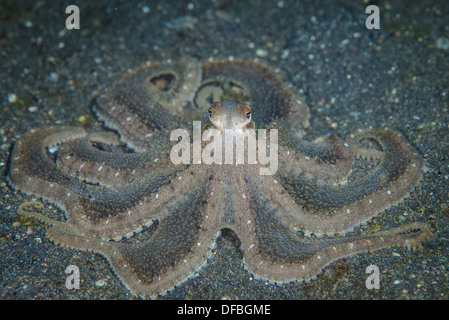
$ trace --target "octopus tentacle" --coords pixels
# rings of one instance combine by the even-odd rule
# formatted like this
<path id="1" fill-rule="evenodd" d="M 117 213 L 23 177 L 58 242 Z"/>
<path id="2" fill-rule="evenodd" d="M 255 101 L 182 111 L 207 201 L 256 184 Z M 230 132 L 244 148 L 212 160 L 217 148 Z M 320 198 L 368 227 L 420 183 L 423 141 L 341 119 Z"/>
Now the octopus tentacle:
<path id="1" fill-rule="evenodd" d="M 60 131 L 53 129 L 38 129 L 23 136 L 16 144 L 12 159 L 9 181 L 13 186 L 19 185 L 22 192 L 35 195 L 55 204 L 67 213 L 68 222 L 86 233 L 97 235 L 104 239 L 120 239 L 124 236 L 128 236 L 145 225 L 151 224 L 153 220 L 168 214 L 169 210 L 168 206 L 174 202 L 191 187 L 188 179 L 179 180 L 181 173 L 186 170 L 184 174 L 201 176 L 191 167 L 188 171 L 186 166 L 173 166 L 169 159 L 157 162 L 158 166 L 149 170 L 131 182 L 123 185 L 116 184 L 108 186 L 91 184 L 69 175 L 59 168 L 53 160 L 49 157 L 47 149 L 65 141 L 69 135 L 74 140 L 88 136 L 84 130 L 67 129 Z"/>
<path id="2" fill-rule="evenodd" d="M 318 180 L 336 184 L 343 183 L 350 173 L 353 161 L 354 153 L 352 149 L 341 139 L 335 136 L 326 136 L 312 142 L 303 141 L 297 150 L 281 146 L 279 148 L 279 171 L 288 175 L 292 172 L 295 174 L 303 174 Z"/>
<path id="3" fill-rule="evenodd" d="M 17 212 L 22 216 L 28 218 L 32 218 L 37 220 L 40 222 L 63 231 L 65 232 L 69 232 L 75 236 L 83 235 L 81 231 L 73 225 L 68 223 L 53 219 L 50 218 L 39 212 L 33 211 L 29 211 L 25 209 L 31 206 L 37 209 L 42 209 L 44 205 L 40 202 L 34 201 L 30 201 L 21 204 L 17 209 Z"/>
<path id="4" fill-rule="evenodd" d="M 332 235 L 336 233 L 343 234 L 364 223 L 369 221 L 387 208 L 403 200 L 419 181 L 422 176 L 423 161 L 416 152 L 396 130 L 380 128 L 358 129 L 357 134 L 376 139 L 383 148 L 383 156 L 375 169 L 362 179 L 346 184 L 336 186 L 319 182 L 308 177 L 304 174 L 286 170 L 279 170 L 278 175 L 283 188 L 278 191 L 273 199 L 279 206 L 279 215 L 283 216 L 284 221 L 296 230 L 302 230 L 306 233 L 320 236 L 325 234 Z M 288 196 L 282 192 L 287 191 Z"/>
<path id="5" fill-rule="evenodd" d="M 429 225 L 420 222 L 412 223 L 399 227 L 369 235 L 339 237 L 307 238 L 295 234 L 296 230 L 290 227 L 279 213 L 280 209 L 266 194 L 264 189 L 257 182 L 254 174 L 249 174 L 248 179 L 251 190 L 249 194 L 253 216 L 246 212 L 240 213 L 247 218 L 238 219 L 240 225 L 235 228 L 242 241 L 242 249 L 244 253 L 244 262 L 247 269 L 257 277 L 273 282 L 284 283 L 298 281 L 308 281 L 315 278 L 324 267 L 339 259 L 352 256 L 359 253 L 397 246 L 403 246 L 410 249 L 419 248 L 432 232 Z"/>
<path id="6" fill-rule="evenodd" d="M 57 167 L 54 161 L 48 156 L 49 150 L 53 150 L 61 143 L 70 140 L 81 138 L 88 134 L 81 128 L 46 128 L 32 130 L 20 138 L 14 146 L 11 158 L 11 166 L 8 181 L 12 186 L 27 194 L 35 195 L 55 204 L 65 210 L 63 198 L 65 198 L 70 188 L 82 192 L 84 188 L 82 183 L 72 180 L 60 170 Z"/>
<path id="7" fill-rule="evenodd" d="M 158 167 L 160 163 L 168 163 L 169 151 L 172 144 L 168 141 L 163 141 L 159 143 L 155 143 L 148 152 L 142 153 L 124 153 L 120 149 L 115 147 L 121 147 L 113 137 L 96 134 L 90 134 L 82 139 L 72 140 L 62 145 L 57 160 L 57 166 L 67 174 L 90 183 L 98 183 L 107 186 L 118 185 L 131 182 L 138 177 L 142 176 L 147 170 L 153 170 Z M 94 146 L 96 144 L 102 146 L 113 147 L 106 151 Z"/>
<path id="8" fill-rule="evenodd" d="M 359 236 L 316 239 L 298 238 L 274 218 L 274 214 L 268 211 L 263 214 L 257 215 L 255 231 L 253 239 L 246 237 L 241 246 L 246 248 L 244 258 L 245 264 L 248 270 L 259 278 L 281 283 L 296 281 L 308 281 L 317 277 L 324 267 L 339 259 L 352 256 L 359 253 L 397 246 L 403 246 L 409 248 L 418 248 L 428 237 L 431 232 L 430 227 L 424 223 L 412 223 L 400 227 L 366 236 Z"/>
<path id="9" fill-rule="evenodd" d="M 206 203 L 203 198 L 208 185 L 200 182 L 190 186 L 189 191 L 168 207 L 170 214 L 160 218 L 154 232 L 146 237 L 145 231 L 137 235 L 133 235 L 129 240 L 137 238 L 137 242 L 125 240 L 117 242 L 106 241 L 97 237 L 82 237 L 58 228 L 52 228 L 47 232 L 50 239 L 58 244 L 86 251 L 92 251 L 102 254 L 109 261 L 115 272 L 127 287 L 135 294 L 143 297 L 154 296 L 164 293 L 183 282 L 204 266 L 209 256 L 219 232 L 219 221 L 205 214 Z"/>
<path id="10" fill-rule="evenodd" d="M 104 95 L 100 96 L 94 110 L 107 126 L 120 132 L 121 139 L 137 151 L 147 151 L 153 141 L 163 137 L 167 138 L 168 130 L 176 128 L 183 124 L 187 126 L 186 120 L 192 111 L 189 107 L 189 103 L 201 81 L 200 64 L 194 59 L 188 57 L 176 62 L 153 62 L 130 73 L 108 90 Z"/>

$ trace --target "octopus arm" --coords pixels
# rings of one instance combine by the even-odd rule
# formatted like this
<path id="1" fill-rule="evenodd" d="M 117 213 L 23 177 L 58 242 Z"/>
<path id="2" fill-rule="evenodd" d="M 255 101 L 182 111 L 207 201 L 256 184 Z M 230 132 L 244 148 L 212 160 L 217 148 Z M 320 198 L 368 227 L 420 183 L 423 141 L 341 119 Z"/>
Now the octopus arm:
<path id="1" fill-rule="evenodd" d="M 352 137 L 353 140 L 374 139 L 382 147 L 382 157 L 375 168 L 364 176 L 347 183 L 337 184 L 313 177 L 307 174 L 309 168 L 296 170 L 286 167 L 279 168 L 276 178 L 281 182 L 275 185 L 272 177 L 261 179 L 258 185 L 263 186 L 263 193 L 278 206 L 278 216 L 295 231 L 301 230 L 307 234 L 323 235 L 344 234 L 358 226 L 371 220 L 384 210 L 406 198 L 422 177 L 423 162 L 418 154 L 396 130 L 379 128 L 359 129 Z"/>

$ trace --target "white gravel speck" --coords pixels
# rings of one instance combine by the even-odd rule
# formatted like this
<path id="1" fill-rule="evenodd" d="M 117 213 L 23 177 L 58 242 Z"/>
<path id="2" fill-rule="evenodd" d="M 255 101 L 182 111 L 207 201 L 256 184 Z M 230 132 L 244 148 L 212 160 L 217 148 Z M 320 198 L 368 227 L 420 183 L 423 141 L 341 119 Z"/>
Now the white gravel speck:
<path id="1" fill-rule="evenodd" d="M 14 103 L 18 101 L 17 95 L 13 93 L 9 93 L 8 95 L 8 99 L 9 103 Z"/>
<path id="2" fill-rule="evenodd" d="M 437 49 L 446 50 L 444 51 L 449 51 L 449 38 L 441 37 L 436 40 L 436 45 Z"/>
<path id="3" fill-rule="evenodd" d="M 260 57 L 266 57 L 268 55 L 268 51 L 267 51 L 263 49 L 257 49 L 256 51 L 256 55 Z"/>

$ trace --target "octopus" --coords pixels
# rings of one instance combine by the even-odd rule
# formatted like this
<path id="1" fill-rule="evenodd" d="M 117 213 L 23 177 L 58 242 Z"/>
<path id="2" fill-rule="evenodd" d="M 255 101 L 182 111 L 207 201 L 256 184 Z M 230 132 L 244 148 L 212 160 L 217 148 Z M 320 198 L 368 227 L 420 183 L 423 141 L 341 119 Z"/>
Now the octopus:
<path id="1" fill-rule="evenodd" d="M 431 234 L 431 227 L 423 222 L 411 222 L 387 230 L 350 235 L 354 230 L 369 222 L 410 195 L 421 179 L 425 168 L 422 158 L 396 129 L 383 127 L 360 128 L 344 139 L 330 134 L 308 141 L 306 131 L 309 127 L 309 111 L 299 93 L 280 71 L 259 60 L 247 59 L 209 59 L 201 62 L 189 57 L 178 61 L 150 62 L 128 73 L 100 96 L 93 109 L 108 129 L 103 132 L 91 132 L 81 127 L 46 127 L 33 129 L 18 139 L 12 151 L 8 182 L 15 190 L 53 204 L 65 213 L 65 221 L 49 218 L 40 212 L 21 209 L 26 214 L 48 225 L 47 236 L 54 243 L 68 248 L 96 253 L 105 257 L 122 284 L 137 297 L 154 298 L 165 294 L 197 274 L 211 257 L 223 229 L 232 229 L 240 240 L 245 269 L 256 278 L 278 285 L 294 282 L 308 282 L 317 278 L 323 269 L 337 260 L 365 252 L 398 246 L 414 249 L 421 248 Z M 174 164 L 169 153 L 179 140 L 170 138 L 173 130 L 182 129 L 191 134 L 193 121 L 201 121 L 201 133 L 209 130 L 245 132 L 255 131 L 260 141 L 259 129 L 276 130 L 278 166 L 273 174 L 259 174 L 264 163 L 204 163 L 200 160 Z M 275 141 L 271 137 L 264 137 L 266 143 Z"/>

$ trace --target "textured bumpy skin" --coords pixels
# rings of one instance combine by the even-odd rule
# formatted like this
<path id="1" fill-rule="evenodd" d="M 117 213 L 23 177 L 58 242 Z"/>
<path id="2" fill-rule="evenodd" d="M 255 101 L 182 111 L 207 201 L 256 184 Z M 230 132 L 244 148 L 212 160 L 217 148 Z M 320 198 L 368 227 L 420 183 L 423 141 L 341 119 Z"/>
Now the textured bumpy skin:
<path id="1" fill-rule="evenodd" d="M 246 268 L 257 277 L 279 283 L 311 280 L 333 261 L 359 253 L 395 246 L 420 247 L 432 233 L 428 224 L 417 222 L 367 235 L 349 236 L 348 232 L 370 221 L 386 209 L 404 200 L 422 177 L 423 161 L 400 133 L 390 128 L 362 128 L 343 140 L 335 136 L 325 136 L 311 142 L 302 141 L 303 131 L 308 125 L 308 109 L 293 87 L 284 80 L 279 73 L 264 63 L 254 60 L 210 60 L 200 63 L 188 57 L 172 63 L 155 62 L 130 72 L 100 97 L 95 110 L 105 125 L 118 131 L 119 136 L 112 133 L 90 133 L 80 128 L 39 128 L 24 134 L 14 146 L 8 180 L 13 188 L 52 203 L 65 212 L 67 221 L 55 221 L 37 212 L 19 208 L 21 213 L 34 217 L 50 225 L 47 235 L 55 243 L 71 248 L 99 253 L 106 258 L 124 285 L 135 294 L 144 297 L 156 297 L 184 282 L 206 263 L 223 228 L 233 229 L 240 239 Z M 262 164 L 172 164 L 170 151 L 175 142 L 169 140 L 171 129 L 178 128 L 192 129 L 191 120 L 202 120 L 205 129 L 232 119 L 225 127 L 279 129 L 279 167 L 274 175 L 259 175 Z M 214 104 L 216 118 L 211 114 L 203 116 L 213 102 L 228 101 Z M 353 170 L 355 162 L 367 162 L 364 170 Z M 121 141 L 136 152 L 124 148 Z M 242 121 L 240 126 L 237 118 L 241 113 Z"/>

